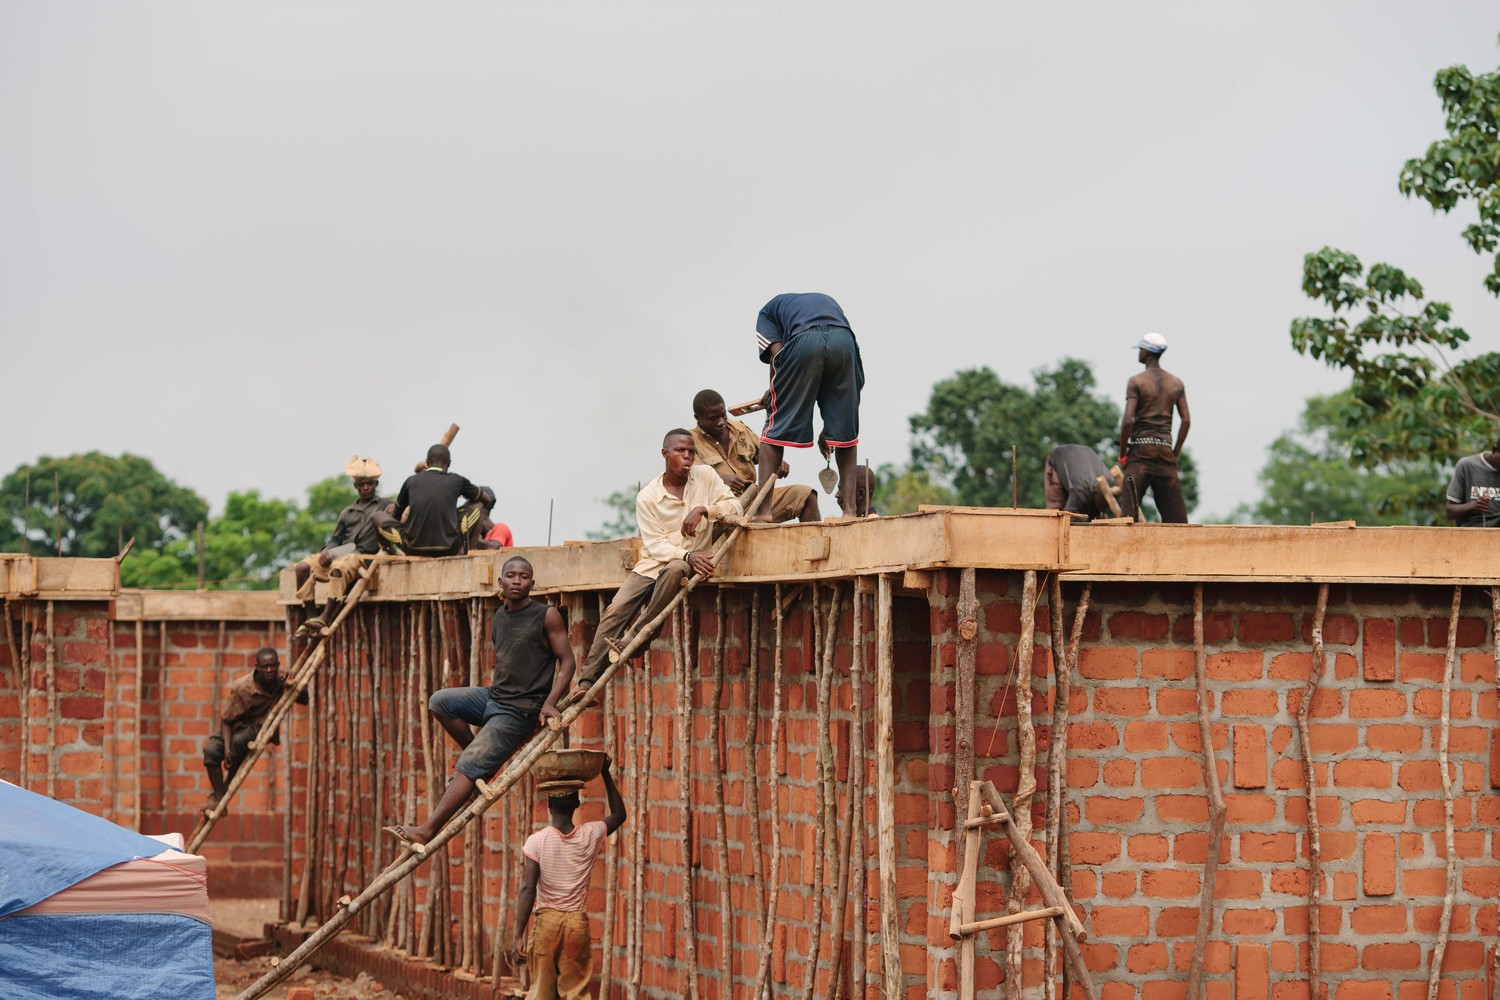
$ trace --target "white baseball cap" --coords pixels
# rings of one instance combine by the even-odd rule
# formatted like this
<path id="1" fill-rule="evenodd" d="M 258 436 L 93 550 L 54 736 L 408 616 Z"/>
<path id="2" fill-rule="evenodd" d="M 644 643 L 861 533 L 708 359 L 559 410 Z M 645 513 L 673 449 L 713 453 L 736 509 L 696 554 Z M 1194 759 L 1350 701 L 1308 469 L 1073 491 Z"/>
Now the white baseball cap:
<path id="1" fill-rule="evenodd" d="M 1168 348 L 1167 340 L 1157 332 L 1149 332 L 1134 346 L 1138 349 L 1142 349 L 1154 354 L 1161 354 Z"/>

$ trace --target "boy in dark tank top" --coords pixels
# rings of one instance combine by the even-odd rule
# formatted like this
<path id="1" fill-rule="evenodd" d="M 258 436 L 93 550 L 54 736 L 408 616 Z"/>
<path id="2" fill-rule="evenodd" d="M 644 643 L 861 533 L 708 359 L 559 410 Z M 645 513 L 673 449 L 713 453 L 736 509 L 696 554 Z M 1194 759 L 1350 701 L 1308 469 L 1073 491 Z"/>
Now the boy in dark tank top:
<path id="1" fill-rule="evenodd" d="M 533 568 L 527 559 L 516 555 L 502 566 L 500 589 L 503 603 L 496 612 L 491 632 L 495 651 L 495 674 L 491 686 L 453 687 L 434 693 L 429 701 L 429 711 L 462 750 L 453 774 L 433 814 L 417 826 L 389 825 L 383 829 L 404 845 L 427 843 L 470 798 L 478 780 L 489 779 L 542 722 L 559 718 L 558 702 L 567 690 L 577 665 L 558 609 L 532 600 L 529 595 L 534 585 Z"/>

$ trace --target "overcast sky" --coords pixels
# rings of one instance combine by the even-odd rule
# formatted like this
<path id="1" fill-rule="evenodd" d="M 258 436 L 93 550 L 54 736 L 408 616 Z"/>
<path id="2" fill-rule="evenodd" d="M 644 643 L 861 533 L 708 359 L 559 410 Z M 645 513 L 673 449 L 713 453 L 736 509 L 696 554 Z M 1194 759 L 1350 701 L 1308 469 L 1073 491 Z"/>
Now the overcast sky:
<path id="1" fill-rule="evenodd" d="M 1432 75 L 1455 62 L 1486 71 L 1500 63 L 1494 2 L 915 4 L 769 2 L 92 4 L 0 1 L 0 336 L 5 344 L 0 474 L 37 457 L 91 450 L 140 453 L 218 507 L 233 488 L 292 498 L 360 452 L 381 460 L 391 492 L 433 439 L 456 421 L 455 470 L 494 486 L 519 544 L 545 542 L 549 499 L 557 501 L 553 541 L 579 538 L 606 517 L 596 498 L 659 473 L 662 431 L 691 420 L 690 397 L 706 385 L 737 401 L 764 389 L 752 333 L 758 307 L 779 291 L 823 290 L 841 301 L 861 343 L 867 374 L 860 455 L 875 464 L 907 458 L 910 415 L 923 409 L 934 381 L 985 364 L 1013 383 L 1069 354 L 1091 362 L 1104 390 L 1122 400 L 1140 335 L 1156 329 L 1172 343 L 1164 364 L 1187 381 L 1205 519 L 1254 498 L 1267 444 L 1297 420 L 1304 399 L 1347 380 L 1290 350 L 1288 321 L 1314 311 L 1299 290 L 1301 255 L 1327 244 L 1408 268 L 1490 350 L 1500 306 L 1481 289 L 1484 265 L 1456 235 L 1471 216 L 1440 217 L 1395 190 L 1401 164 L 1443 133 Z M 792 474 L 810 482 L 822 460 L 802 453 Z"/>

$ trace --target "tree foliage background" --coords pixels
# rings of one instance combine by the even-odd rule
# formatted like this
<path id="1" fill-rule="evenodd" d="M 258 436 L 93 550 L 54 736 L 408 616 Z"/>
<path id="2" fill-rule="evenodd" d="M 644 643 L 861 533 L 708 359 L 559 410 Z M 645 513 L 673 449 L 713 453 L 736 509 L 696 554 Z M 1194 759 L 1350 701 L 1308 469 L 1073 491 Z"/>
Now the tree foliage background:
<path id="1" fill-rule="evenodd" d="M 116 457 L 93 452 L 57 458 L 45 456 L 8 474 L 0 485 L 0 551 L 30 551 L 39 555 L 58 552 L 57 525 L 61 514 L 61 554 L 103 559 L 117 555 L 121 542 L 134 537 L 137 545 L 121 566 L 122 585 L 165 588 L 197 586 L 199 554 L 196 525 L 204 522 L 204 573 L 210 589 L 259 589 L 274 586 L 277 570 L 322 547 L 341 510 L 357 496 L 347 478 L 334 476 L 308 488 L 306 503 L 263 497 L 254 489 L 229 494 L 223 512 L 210 518 L 207 503 L 193 491 L 166 478 L 148 459 L 127 454 Z M 26 503 L 28 470 L 30 474 L 30 503 Z M 59 487 L 54 501 L 54 473 Z"/>
<path id="2" fill-rule="evenodd" d="M 1493 444 L 1500 429 L 1500 353 L 1466 354 L 1471 335 L 1454 322 L 1449 304 L 1428 299 L 1421 281 L 1392 264 L 1376 263 L 1366 268 L 1355 254 L 1327 246 L 1304 257 L 1302 287 L 1307 296 L 1327 307 L 1327 315 L 1298 318 L 1290 324 L 1293 349 L 1351 374 L 1350 389 L 1316 414 L 1328 436 L 1322 472 L 1364 492 L 1356 506 L 1409 523 L 1429 523 L 1440 506 L 1445 474 L 1457 458 Z M 1465 205 L 1475 214 L 1462 234 L 1474 253 L 1491 259 L 1485 288 L 1500 295 L 1500 70 L 1476 75 L 1459 65 L 1438 71 L 1435 82 L 1448 133 L 1402 167 L 1397 185 L 1403 195 L 1421 199 L 1443 214 Z M 1433 475 L 1428 490 L 1416 490 L 1406 481 L 1422 469 Z M 1286 457 L 1273 447 L 1266 499 L 1275 477 L 1272 467 Z M 1352 478 L 1336 467 L 1339 458 L 1363 474 Z"/>
<path id="3" fill-rule="evenodd" d="M 1107 468 L 1115 459 L 1121 415 L 1119 405 L 1097 391 L 1096 377 L 1087 361 L 1064 357 L 1054 366 L 1035 369 L 1030 387 L 1006 383 L 990 367 L 962 370 L 934 385 L 926 411 L 911 417 L 911 462 L 906 469 L 882 467 L 875 505 L 883 513 L 902 513 L 922 502 L 1001 507 L 1012 505 L 1011 446 L 1016 448 L 1016 498 L 1021 507 L 1045 507 L 1044 464 L 1053 446 L 1080 443 L 1098 451 Z M 1178 466 L 1188 510 L 1197 505 L 1197 479 L 1190 452 L 1185 449 Z M 1148 501 L 1147 517 L 1155 513 Z"/>

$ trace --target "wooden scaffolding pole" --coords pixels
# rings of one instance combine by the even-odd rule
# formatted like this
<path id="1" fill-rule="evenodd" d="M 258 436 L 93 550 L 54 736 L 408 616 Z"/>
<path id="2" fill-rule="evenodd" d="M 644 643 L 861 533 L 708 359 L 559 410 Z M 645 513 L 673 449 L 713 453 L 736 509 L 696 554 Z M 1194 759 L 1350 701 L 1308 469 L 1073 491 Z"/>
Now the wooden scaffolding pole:
<path id="1" fill-rule="evenodd" d="M 1462 596 L 1462 586 L 1454 586 L 1448 624 L 1447 643 L 1441 692 L 1441 709 L 1438 748 L 1438 760 L 1443 791 L 1445 862 L 1445 892 L 1439 924 L 1438 939 L 1432 954 L 1428 985 L 1427 1000 L 1437 1000 L 1441 978 L 1442 966 L 1449 940 L 1458 876 L 1454 823 L 1454 783 L 1449 761 L 1452 678 L 1456 659 L 1456 640 Z"/>
<path id="2" fill-rule="evenodd" d="M 965 874 L 977 861 L 970 849 L 978 843 L 978 831 L 971 837 L 963 829 L 963 817 L 979 810 L 980 795 L 974 783 L 976 767 L 974 745 L 976 686 L 975 674 L 979 607 L 976 592 L 976 572 L 972 567 L 960 570 L 957 608 L 957 634 L 955 673 L 955 786 L 952 791 L 958 828 L 955 832 L 957 870 Z M 973 998 L 974 936 L 966 936 L 959 941 L 960 995 L 963 1000 Z M 958 893 L 964 884 L 962 877 L 955 891 L 954 913 L 961 909 Z M 961 813 L 959 809 L 964 789 L 968 789 L 968 809 Z M 967 899 L 968 919 L 972 919 L 973 897 Z M 965 968 L 969 972 L 967 992 L 965 985 Z"/>
<path id="3" fill-rule="evenodd" d="M 1032 832 L 1031 804 L 1036 790 L 1036 738 L 1032 712 L 1032 683 L 1035 640 L 1035 622 L 1038 599 L 1037 574 L 1034 569 L 1024 572 L 1021 611 L 1021 633 L 1018 641 L 1015 696 L 1019 758 L 1018 785 L 1012 804 L 1013 817 L 1022 839 L 1029 840 Z M 1014 1000 L 1019 1000 L 1022 994 L 1023 928 L 1017 923 L 1007 928 L 1006 975 L 1007 994 Z M 1019 858 L 1012 856 L 1011 881 L 1008 907 L 1010 914 L 1023 911 L 1031 880 L 1029 871 Z"/>
<path id="4" fill-rule="evenodd" d="M 461 810 L 425 845 L 413 845 L 355 898 L 343 900 L 327 920 L 287 957 L 239 994 L 234 1000 L 254 1000 L 270 991 L 316 951 L 339 934 L 356 913 L 416 871 L 433 854 L 488 809 L 516 784 L 587 708 L 597 703 L 606 685 L 623 664 L 650 640 L 662 623 L 679 608 L 706 577 L 694 573 L 654 619 L 637 628 L 621 650 L 611 652 L 608 663 L 597 679 L 578 697 L 571 699 L 558 720 L 553 720 L 513 754 L 492 783 L 476 782 L 480 793 Z M 745 530 L 742 522 L 710 553 L 715 564 Z M 770 491 L 776 477 L 771 477 L 744 515 L 747 522 Z"/>
<path id="5" fill-rule="evenodd" d="M 1218 774 L 1211 726 L 1209 719 L 1209 695 L 1206 679 L 1206 656 L 1203 622 L 1203 589 L 1201 583 L 1194 585 L 1194 618 L 1193 622 L 1197 695 L 1197 706 L 1205 785 L 1208 789 L 1210 825 L 1204 871 L 1200 892 L 1199 916 L 1189 974 L 1187 1000 L 1201 1000 L 1203 993 L 1203 975 L 1207 942 L 1212 928 L 1217 871 L 1227 811 Z"/>
<path id="6" fill-rule="evenodd" d="M 1329 587 L 1324 583 L 1319 586 L 1311 632 L 1312 656 L 1308 677 L 1296 715 L 1297 727 L 1303 758 L 1306 793 L 1309 846 L 1308 951 L 1309 988 L 1311 997 L 1321 997 L 1321 943 L 1320 920 L 1323 877 L 1321 863 L 1321 824 L 1318 812 L 1318 791 L 1310 737 L 1309 716 L 1313 699 L 1317 692 L 1326 668 L 1323 634 Z"/>
<path id="7" fill-rule="evenodd" d="M 893 701 L 894 697 L 894 649 L 891 577 L 881 574 L 877 586 L 877 634 L 878 648 L 876 690 L 877 817 L 880 882 L 880 916 L 884 996 L 892 999 L 904 996 L 903 976 L 899 946 L 899 923 L 896 878 L 896 837 L 894 812 L 895 778 Z"/>

